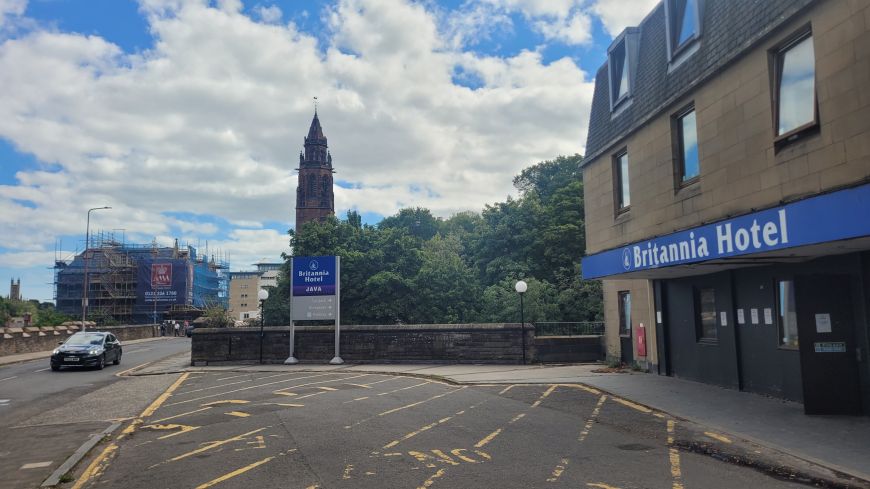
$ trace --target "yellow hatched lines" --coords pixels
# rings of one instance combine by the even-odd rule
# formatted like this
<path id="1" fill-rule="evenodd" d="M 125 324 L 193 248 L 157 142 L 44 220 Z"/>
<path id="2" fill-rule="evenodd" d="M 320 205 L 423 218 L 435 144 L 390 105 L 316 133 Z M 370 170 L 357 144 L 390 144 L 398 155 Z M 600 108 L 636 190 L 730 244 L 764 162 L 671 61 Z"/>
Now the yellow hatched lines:
<path id="1" fill-rule="evenodd" d="M 457 392 L 461 391 L 467 388 L 467 386 L 463 386 L 431 397 L 426 399 L 388 410 L 380 413 L 375 416 L 372 416 L 356 422 L 351 425 L 347 425 L 343 428 L 349 429 L 369 421 L 378 417 L 382 417 L 402 410 L 409 409 L 445 396 Z"/>
<path id="2" fill-rule="evenodd" d="M 397 392 L 415 388 L 418 387 L 428 384 L 433 383 L 430 381 L 425 381 L 420 383 L 405 387 L 396 389 L 394 390 L 381 393 L 377 395 L 380 396 L 391 394 Z"/>
<path id="3" fill-rule="evenodd" d="M 243 467 L 230 472 L 206 483 L 199 485 L 194 489 L 206 489 L 220 483 L 237 476 L 245 473 L 255 468 L 267 463 L 284 454 L 283 452 L 276 455 L 268 457 Z"/>
<path id="4" fill-rule="evenodd" d="M 558 481 L 559 477 L 561 476 L 569 462 L 568 458 L 563 458 L 553 471 L 550 478 L 547 479 L 547 482 L 554 482 Z"/>
<path id="5" fill-rule="evenodd" d="M 142 426 L 143 429 L 160 430 L 179 430 L 175 432 L 165 435 L 158 437 L 159 440 L 165 439 L 195 430 L 199 428 L 198 426 L 193 426 L 177 424 L 151 424 Z"/>
<path id="6" fill-rule="evenodd" d="M 156 399 L 135 419 L 128 425 L 116 439 L 118 441 L 135 431 L 137 425 L 142 424 L 143 418 L 153 415 L 156 411 L 172 394 L 176 390 L 186 381 L 190 374 L 184 373 L 162 394 Z M 110 459 L 118 449 L 117 443 L 112 442 L 92 461 L 72 487 L 71 489 L 79 489 L 91 480 L 99 476 L 109 463 Z"/>
<path id="7" fill-rule="evenodd" d="M 226 395 L 233 393 L 264 387 L 277 384 L 309 378 L 321 377 L 327 375 L 337 375 L 334 373 L 322 374 L 304 377 L 299 377 L 291 379 L 285 379 L 236 389 L 224 392 L 181 401 L 166 405 L 170 406 L 193 402 Z M 278 392 L 290 389 L 312 385 L 327 383 L 339 382 L 346 380 L 373 375 L 374 374 L 362 374 L 349 377 L 312 382 L 287 387 L 274 392 Z"/>
<path id="8" fill-rule="evenodd" d="M 298 375 L 298 373 L 290 373 L 285 372 L 277 374 L 261 377 L 254 379 L 250 379 L 233 382 L 222 384 L 214 385 L 197 389 L 187 390 L 179 393 L 178 395 L 185 395 L 208 390 L 217 389 L 234 385 L 240 384 L 273 378 L 278 377 L 292 375 Z M 295 380 L 293 379 L 285 379 L 288 380 Z M 250 373 L 245 375 L 251 375 Z"/>
<path id="9" fill-rule="evenodd" d="M 251 435 L 261 432 L 271 427 L 270 425 L 266 427 L 257 429 L 227 439 L 208 442 L 199 448 L 185 453 L 169 459 L 166 461 L 150 466 L 149 469 L 156 467 L 165 463 L 174 462 L 208 451 L 233 442 L 244 440 Z"/>
<path id="10" fill-rule="evenodd" d="M 644 413 L 654 413 L 651 409 L 636 403 L 635 403 L 615 396 L 611 398 L 615 401 L 628 407 Z"/>
<path id="11" fill-rule="evenodd" d="M 707 431 L 705 431 L 704 434 L 709 437 L 724 443 L 732 443 L 731 439 L 723 435 Z"/>
<path id="12" fill-rule="evenodd" d="M 404 441 L 409 439 L 419 434 L 446 422 L 456 417 L 464 414 L 469 410 L 474 409 L 488 401 L 485 400 L 477 404 L 473 405 L 466 409 L 457 412 L 451 415 L 424 426 L 403 436 L 396 440 L 390 442 L 382 447 L 384 449 L 388 449 L 393 447 Z"/>
<path id="13" fill-rule="evenodd" d="M 423 484 L 417 488 L 420 489 L 426 489 L 430 487 L 434 484 L 435 480 L 443 476 L 447 469 L 439 469 L 439 470 L 422 483 Z"/>
<path id="14" fill-rule="evenodd" d="M 672 420 L 667 420 L 667 430 L 668 434 L 667 441 L 669 449 L 669 458 L 671 469 L 671 473 L 673 481 L 672 489 L 683 489 L 680 458 L 678 450 L 674 445 L 675 422 Z"/>
<path id="15" fill-rule="evenodd" d="M 500 427 L 479 441 L 473 446 L 476 448 L 480 448 L 491 442 L 493 440 L 502 432 L 505 427 Z M 556 389 L 557 385 L 553 384 L 530 406 L 529 410 L 536 408 Z M 520 413 L 513 417 L 507 424 L 509 425 L 514 423 L 525 417 L 528 412 Z"/>
<path id="16" fill-rule="evenodd" d="M 583 442 L 588 435 L 591 428 L 593 424 L 599 415 L 601 408 L 606 400 L 608 395 L 601 395 L 592 413 L 588 419 L 579 437 L 578 441 Z"/>

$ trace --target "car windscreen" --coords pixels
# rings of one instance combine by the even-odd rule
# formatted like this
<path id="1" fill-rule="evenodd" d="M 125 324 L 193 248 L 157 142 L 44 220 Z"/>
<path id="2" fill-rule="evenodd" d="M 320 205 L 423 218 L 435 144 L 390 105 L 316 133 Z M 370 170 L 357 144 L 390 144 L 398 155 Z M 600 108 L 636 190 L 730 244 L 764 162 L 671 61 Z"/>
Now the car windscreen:
<path id="1" fill-rule="evenodd" d="M 67 345 L 74 346 L 102 345 L 103 341 L 103 335 L 100 334 L 76 333 L 67 340 L 65 344 Z"/>

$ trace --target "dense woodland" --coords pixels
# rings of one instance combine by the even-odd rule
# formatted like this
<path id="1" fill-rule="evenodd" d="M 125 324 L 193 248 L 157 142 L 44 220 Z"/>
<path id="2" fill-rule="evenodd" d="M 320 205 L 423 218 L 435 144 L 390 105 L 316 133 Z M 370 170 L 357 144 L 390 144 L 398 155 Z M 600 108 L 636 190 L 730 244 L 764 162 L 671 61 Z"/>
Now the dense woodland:
<path id="1" fill-rule="evenodd" d="M 521 278 L 529 284 L 524 299 L 526 321 L 597 321 L 602 319 L 602 298 L 600 282 L 580 280 L 580 261 L 585 252 L 583 188 L 579 167 L 581 155 L 541 162 L 524 170 L 512 180 L 520 196 L 485 207 L 482 212 L 462 212 L 447 219 L 435 218 L 427 208 L 407 208 L 373 226 L 362 224 L 360 215 L 352 211 L 345 218 L 305 224 L 298 233 L 290 232 L 293 254 L 297 256 L 341 255 L 341 318 L 343 324 L 408 324 L 486 322 L 519 322 L 520 302 L 513 285 Z M 290 257 L 286 255 L 282 278 L 265 305 L 266 324 L 285 324 L 289 323 L 290 281 Z"/>

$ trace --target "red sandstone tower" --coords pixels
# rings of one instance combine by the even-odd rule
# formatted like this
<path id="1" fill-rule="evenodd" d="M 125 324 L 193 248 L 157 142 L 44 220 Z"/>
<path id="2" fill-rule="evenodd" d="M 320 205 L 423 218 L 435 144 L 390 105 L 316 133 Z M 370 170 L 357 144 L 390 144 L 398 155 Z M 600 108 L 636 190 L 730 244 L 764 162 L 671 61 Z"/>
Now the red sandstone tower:
<path id="1" fill-rule="evenodd" d="M 332 157 L 328 150 L 327 139 L 324 135 L 317 114 L 316 110 L 307 136 L 304 143 L 304 152 L 300 152 L 300 160 L 296 201 L 296 232 L 300 232 L 300 227 L 305 223 L 317 220 L 322 220 L 328 216 L 334 215 L 334 206 Z"/>

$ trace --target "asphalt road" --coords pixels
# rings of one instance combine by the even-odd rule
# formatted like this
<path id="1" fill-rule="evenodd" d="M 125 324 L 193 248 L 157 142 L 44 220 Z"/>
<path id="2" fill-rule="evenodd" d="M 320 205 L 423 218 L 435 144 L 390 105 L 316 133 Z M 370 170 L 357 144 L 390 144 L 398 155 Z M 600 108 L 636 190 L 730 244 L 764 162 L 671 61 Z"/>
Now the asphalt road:
<path id="1" fill-rule="evenodd" d="M 92 369 L 66 369 L 56 372 L 50 371 L 48 358 L 0 367 L 0 444 L 0 485 L 5 489 L 38 487 L 55 469 L 94 433 L 99 433 L 117 419 L 135 416 L 173 381 L 165 376 L 128 378 L 116 375 L 132 367 L 188 351 L 191 345 L 188 338 L 169 338 L 123 346 L 123 356 L 119 366 L 108 365 L 103 371 Z"/>
<path id="2" fill-rule="evenodd" d="M 84 487 L 165 488 L 406 488 L 588 488 L 611 489 L 650 488 L 793 488 L 800 484 L 683 448 L 702 445 L 712 451 L 733 449 L 728 438 L 590 388 L 572 384 L 455 386 L 419 378 L 377 374 L 293 371 L 248 373 L 214 372 L 164 376 L 178 379 L 156 409 L 105 450 L 107 457 L 98 465 L 97 475 L 84 474 Z"/>

